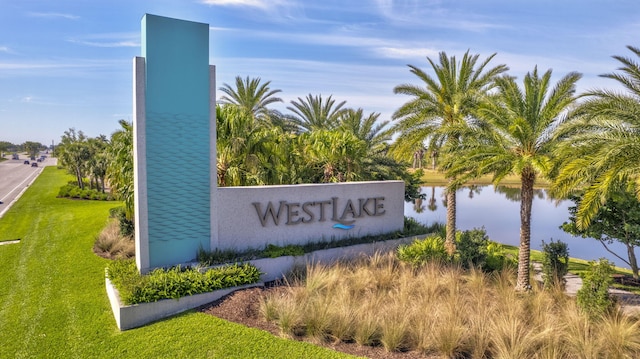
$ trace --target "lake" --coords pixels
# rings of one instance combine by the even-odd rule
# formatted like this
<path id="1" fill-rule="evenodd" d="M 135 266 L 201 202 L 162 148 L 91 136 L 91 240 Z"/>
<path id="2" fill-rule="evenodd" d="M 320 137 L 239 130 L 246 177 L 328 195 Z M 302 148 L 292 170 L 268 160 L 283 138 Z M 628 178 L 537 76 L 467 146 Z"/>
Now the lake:
<path id="1" fill-rule="evenodd" d="M 485 186 L 473 186 L 460 189 L 457 193 L 457 229 L 462 230 L 484 227 L 491 240 L 505 244 L 519 246 L 520 214 L 520 189 L 516 188 Z M 562 223 L 568 221 L 569 217 L 568 208 L 574 205 L 572 201 L 557 201 L 549 197 L 545 190 L 536 190 L 532 207 L 531 248 L 541 250 L 543 240 L 548 244 L 551 239 L 559 240 L 568 244 L 569 256 L 590 260 L 596 260 L 603 257 L 621 267 L 628 268 L 629 266 L 605 250 L 601 243 L 591 238 L 574 237 L 558 228 Z M 421 192 L 425 194 L 425 199 L 420 203 L 405 202 L 405 216 L 411 217 L 425 224 L 431 224 L 435 222 L 446 223 L 446 216 L 445 197 L 443 193 L 444 187 L 429 187 L 421 187 Z M 618 242 L 614 242 L 608 247 L 626 259 L 626 247 Z"/>

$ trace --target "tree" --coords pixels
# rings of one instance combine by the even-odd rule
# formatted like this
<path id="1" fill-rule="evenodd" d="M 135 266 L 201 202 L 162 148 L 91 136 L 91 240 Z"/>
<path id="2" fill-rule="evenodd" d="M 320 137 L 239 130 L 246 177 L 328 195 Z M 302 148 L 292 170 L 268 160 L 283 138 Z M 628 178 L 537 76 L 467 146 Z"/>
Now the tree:
<path id="1" fill-rule="evenodd" d="M 134 186 L 133 139 L 133 124 L 121 119 L 118 124 L 122 127 L 111 135 L 110 145 L 107 150 L 108 162 L 106 177 L 108 178 L 112 191 L 118 199 L 123 201 L 125 206 L 125 217 L 129 220 L 133 220 L 134 214 L 134 197 L 135 193 Z"/>
<path id="2" fill-rule="evenodd" d="M 568 233 L 585 238 L 593 238 L 599 241 L 606 250 L 630 266 L 635 279 L 639 279 L 639 270 L 634 248 L 640 245 L 640 202 L 636 197 L 633 189 L 621 189 L 612 193 L 610 198 L 602 205 L 598 209 L 597 213 L 593 216 L 589 224 L 586 228 L 577 227 L 577 210 L 583 198 L 582 196 L 575 196 L 571 198 L 576 202 L 576 206 L 569 207 L 570 215 L 569 222 L 564 222 L 561 228 Z M 625 245 L 627 252 L 626 259 L 611 249 L 607 244 L 611 244 L 615 240 Z"/>
<path id="3" fill-rule="evenodd" d="M 423 70 L 413 65 L 409 65 L 410 71 L 424 83 L 424 87 L 419 85 L 405 84 L 394 87 L 394 93 L 411 96 L 411 100 L 402 105 L 393 115 L 393 119 L 399 121 L 393 128 L 399 135 L 393 146 L 393 150 L 397 157 L 411 158 L 416 148 L 422 148 L 428 141 L 431 145 L 450 141 L 450 148 L 455 148 L 455 144 L 461 141 L 463 131 L 472 119 L 473 112 L 493 86 L 494 78 L 509 69 L 504 65 L 488 68 L 489 61 L 496 55 L 494 54 L 478 64 L 479 55 L 472 55 L 467 51 L 459 63 L 454 56 L 449 58 L 444 51 L 439 54 L 439 64 L 426 57 L 436 77 L 433 77 Z M 456 188 L 450 186 L 447 190 L 447 216 L 446 239 L 448 249 L 451 255 L 455 249 L 456 211 Z M 452 177 L 449 182 L 453 184 Z"/>
<path id="4" fill-rule="evenodd" d="M 321 95 L 313 96 L 310 93 L 304 100 L 298 97 L 297 101 L 291 101 L 291 105 L 286 108 L 293 112 L 292 120 L 298 127 L 298 132 L 306 132 L 323 129 L 323 130 L 336 128 L 339 124 L 339 118 L 343 115 L 344 111 L 342 108 L 346 102 L 344 101 L 336 104 L 334 99 L 330 96 L 324 101 Z"/>
<path id="5" fill-rule="evenodd" d="M 362 161 L 367 155 L 367 145 L 365 141 L 358 138 L 352 133 L 347 131 L 329 130 L 323 130 L 319 129 L 311 132 L 300 135 L 306 146 L 304 151 L 311 166 L 318 165 L 323 173 L 318 177 L 322 183 L 353 181 L 363 179 L 360 177 L 362 166 Z"/>
<path id="6" fill-rule="evenodd" d="M 37 142 L 30 141 L 26 141 L 26 142 L 22 144 L 22 147 L 25 152 L 27 152 L 30 157 L 34 157 L 38 154 L 41 149 L 45 147 L 41 143 Z"/>
<path id="7" fill-rule="evenodd" d="M 249 113 L 255 118 L 262 120 L 266 119 L 270 116 L 270 111 L 267 106 L 277 102 L 282 102 L 282 98 L 274 97 L 278 93 L 282 91 L 278 89 L 273 90 L 269 88 L 270 81 L 261 84 L 261 78 L 254 78 L 250 79 L 248 76 L 243 80 L 240 76 L 236 76 L 235 81 L 236 89 L 232 88 L 230 85 L 225 83 L 219 90 L 227 95 L 221 97 L 220 104 L 234 104 L 240 109 Z"/>
<path id="8" fill-rule="evenodd" d="M 285 151 L 280 148 L 282 132 L 278 127 L 267 127 L 265 123 L 259 121 L 235 105 L 224 105 L 216 107 L 217 128 L 217 178 L 219 186 L 235 186 L 273 184 L 279 184 L 282 179 L 278 174 L 280 155 Z"/>
<path id="9" fill-rule="evenodd" d="M 521 180 L 520 235 L 517 290 L 521 291 L 529 289 L 531 225 L 531 215 L 535 181 L 538 176 L 551 178 L 554 161 L 554 149 L 559 145 L 559 141 L 553 134 L 554 128 L 567 119 L 565 115 L 575 103 L 575 86 L 581 75 L 574 72 L 565 75 L 552 89 L 550 82 L 552 73 L 550 69 L 540 76 L 536 68 L 525 76 L 522 90 L 513 77 L 503 76 L 496 79 L 497 92 L 491 101 L 485 102 L 478 108 L 477 115 L 481 121 L 480 125 L 471 131 L 464 142 L 455 147 L 457 156 L 451 160 L 448 176 L 472 177 L 492 173 L 495 186 L 508 174 L 518 174 Z"/>
<path id="10" fill-rule="evenodd" d="M 0 152 L 5 153 L 6 153 L 9 151 L 14 149 L 15 147 L 15 145 L 10 142 L 4 141 L 0 141 Z"/>
<path id="11" fill-rule="evenodd" d="M 69 130 L 65 131 L 57 150 L 57 154 L 62 166 L 66 167 L 69 172 L 75 176 L 79 188 L 84 189 L 84 184 L 83 180 L 85 177 L 87 169 L 87 162 L 91 155 L 87 143 L 88 139 L 81 130 L 77 132 L 74 128 L 70 128 Z"/>
<path id="12" fill-rule="evenodd" d="M 614 56 L 622 65 L 620 72 L 601 75 L 603 77 L 615 80 L 626 89 L 628 93 L 622 93 L 606 90 L 596 90 L 585 93 L 587 100 L 577 109 L 575 119 L 563 127 L 560 133 L 564 143 L 557 153 L 558 157 L 564 158 L 559 173 L 551 188 L 555 195 L 565 197 L 578 188 L 585 190 L 576 213 L 576 224 L 579 229 L 587 228 L 599 209 L 618 188 L 629 183 L 640 185 L 640 113 L 640 64 L 629 57 Z M 628 47 L 640 60 L 640 48 L 629 46 Z M 640 186 L 636 186 L 636 196 L 640 199 Z"/>

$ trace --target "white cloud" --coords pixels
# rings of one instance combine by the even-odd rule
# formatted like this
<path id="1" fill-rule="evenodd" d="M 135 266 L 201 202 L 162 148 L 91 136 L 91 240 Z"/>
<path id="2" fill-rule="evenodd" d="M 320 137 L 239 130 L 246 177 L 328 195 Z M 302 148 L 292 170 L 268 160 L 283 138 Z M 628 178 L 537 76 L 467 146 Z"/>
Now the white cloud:
<path id="1" fill-rule="evenodd" d="M 59 18 L 71 20 L 76 20 L 80 18 L 79 16 L 74 15 L 70 14 L 58 13 L 45 13 L 35 12 L 31 12 L 27 14 L 32 17 L 49 18 Z"/>
<path id="2" fill-rule="evenodd" d="M 11 53 L 11 51 L 8 47 L 4 46 L 0 46 L 0 52 Z"/>
<path id="3" fill-rule="evenodd" d="M 139 47 L 140 45 L 139 34 L 135 33 L 110 33 L 106 34 L 100 34 L 84 35 L 80 37 L 72 38 L 68 39 L 69 42 L 87 46 L 111 48 L 120 47 Z"/>
<path id="4" fill-rule="evenodd" d="M 208 5 L 221 6 L 246 6 L 251 7 L 266 8 L 267 6 L 266 2 L 262 0 L 202 0 L 201 2 Z"/>
<path id="5" fill-rule="evenodd" d="M 418 58 L 423 59 L 427 57 L 431 57 L 432 58 L 437 57 L 440 51 L 432 48 L 408 47 L 378 47 L 373 49 L 375 53 L 382 57 L 397 59 L 413 59 Z"/>

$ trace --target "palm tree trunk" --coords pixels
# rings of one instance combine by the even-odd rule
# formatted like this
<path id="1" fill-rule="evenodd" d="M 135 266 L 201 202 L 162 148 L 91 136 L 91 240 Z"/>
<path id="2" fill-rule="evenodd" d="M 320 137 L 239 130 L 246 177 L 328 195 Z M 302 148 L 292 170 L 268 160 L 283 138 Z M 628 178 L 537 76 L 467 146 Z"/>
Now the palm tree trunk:
<path id="1" fill-rule="evenodd" d="M 447 212 L 446 235 L 445 246 L 449 255 L 452 256 L 454 253 L 456 248 L 455 244 L 456 224 L 456 189 L 447 188 Z"/>
<path id="2" fill-rule="evenodd" d="M 515 287 L 516 291 L 527 291 L 531 289 L 530 280 L 530 251 L 531 229 L 531 219 L 533 195 L 533 187 L 535 180 L 535 172 L 525 169 L 521 176 L 521 200 L 520 215 L 521 219 L 520 234 L 520 241 L 518 263 L 517 283 Z"/>

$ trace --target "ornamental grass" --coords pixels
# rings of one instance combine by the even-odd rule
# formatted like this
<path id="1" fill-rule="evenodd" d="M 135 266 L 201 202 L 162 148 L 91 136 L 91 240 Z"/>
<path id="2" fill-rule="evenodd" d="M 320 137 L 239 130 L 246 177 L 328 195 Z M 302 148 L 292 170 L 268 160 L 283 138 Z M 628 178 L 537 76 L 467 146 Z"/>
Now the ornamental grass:
<path id="1" fill-rule="evenodd" d="M 477 269 L 464 270 L 458 266 L 430 263 L 417 267 L 401 262 L 392 254 L 380 254 L 350 262 L 340 262 L 333 265 L 311 264 L 294 278 L 290 278 L 284 291 L 273 292 L 263 298 L 262 307 L 265 318 L 279 325 L 283 334 L 288 337 L 303 336 L 315 341 L 354 342 L 361 345 L 380 346 L 389 351 L 415 351 L 429 355 L 448 357 L 498 358 L 629 358 L 640 357 L 640 324 L 636 318 L 623 314 L 620 308 L 595 320 L 583 315 L 575 303 L 575 299 L 565 295 L 560 287 L 544 290 L 541 284 L 528 293 L 514 292 L 516 273 L 511 269 L 493 273 L 485 273 Z"/>

